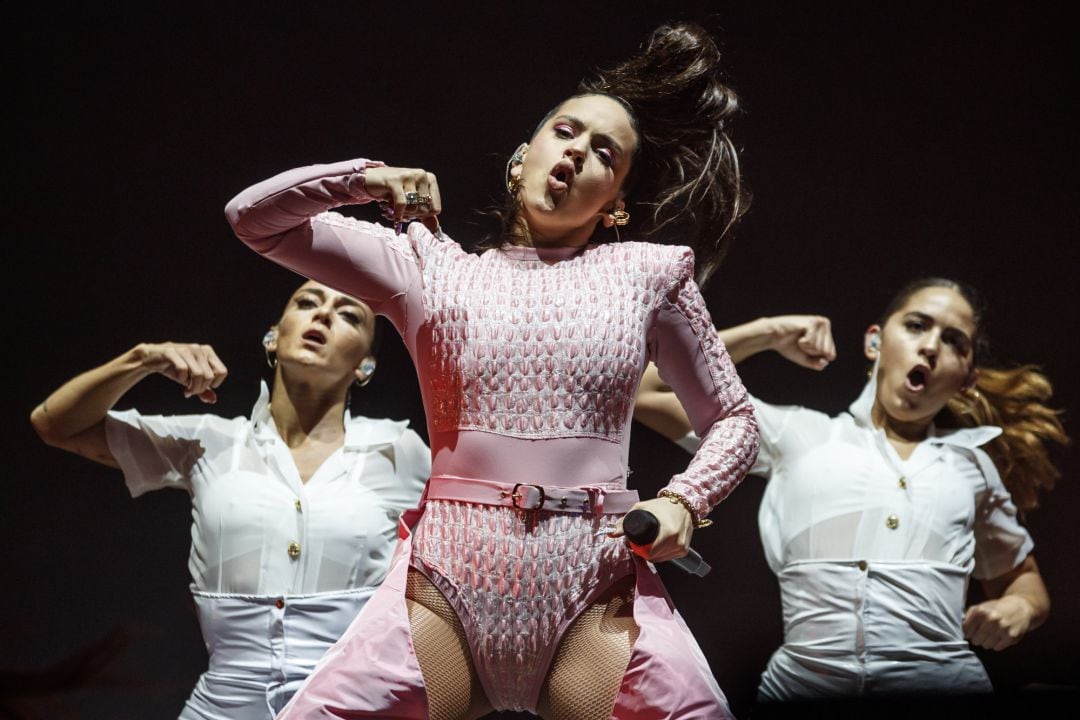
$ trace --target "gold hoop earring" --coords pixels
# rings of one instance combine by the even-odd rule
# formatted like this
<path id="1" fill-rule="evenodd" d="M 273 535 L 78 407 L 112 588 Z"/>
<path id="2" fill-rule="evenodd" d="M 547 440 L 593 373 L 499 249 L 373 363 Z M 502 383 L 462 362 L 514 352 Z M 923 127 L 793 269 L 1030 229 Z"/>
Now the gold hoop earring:
<path id="1" fill-rule="evenodd" d="M 630 221 L 630 214 L 626 211 L 622 209 L 614 211 L 612 214 L 614 225 L 621 227 L 628 225 Z"/>

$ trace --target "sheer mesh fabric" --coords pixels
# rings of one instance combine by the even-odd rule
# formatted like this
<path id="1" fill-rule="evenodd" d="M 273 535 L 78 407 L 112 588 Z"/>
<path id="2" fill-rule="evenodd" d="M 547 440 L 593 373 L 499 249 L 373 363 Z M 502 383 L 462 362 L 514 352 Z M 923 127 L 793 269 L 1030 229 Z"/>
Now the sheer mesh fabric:
<path id="1" fill-rule="evenodd" d="M 547 720 L 609 720 L 639 629 L 633 619 L 634 577 L 630 576 L 616 583 L 595 602 L 581 613 L 564 635 L 553 660 L 540 702 L 540 714 Z"/>
<path id="2" fill-rule="evenodd" d="M 434 720 L 461 720 L 480 717 L 491 709 L 477 677 L 464 631 L 456 614 L 441 592 L 420 572 L 410 569 L 408 573 L 406 598 L 415 653 L 421 669 L 428 698 L 430 718 Z"/>

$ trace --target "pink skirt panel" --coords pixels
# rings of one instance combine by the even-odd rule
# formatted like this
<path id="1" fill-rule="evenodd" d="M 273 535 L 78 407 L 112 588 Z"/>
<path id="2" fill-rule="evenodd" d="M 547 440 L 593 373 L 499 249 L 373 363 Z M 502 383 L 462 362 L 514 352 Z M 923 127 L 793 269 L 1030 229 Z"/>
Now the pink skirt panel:
<path id="1" fill-rule="evenodd" d="M 386 580 L 345 632 L 341 639 L 331 648 L 285 708 L 277 716 L 277 720 L 306 720 L 336 718 L 384 718 L 388 720 L 426 720 L 429 716 L 422 674 L 413 649 L 405 597 L 406 580 L 412 553 L 412 528 L 421 513 L 412 511 L 402 518 L 398 545 Z M 733 717 L 696 641 L 675 609 L 654 569 L 642 559 L 636 559 L 636 596 L 633 610 L 640 632 L 614 705 L 614 720 L 725 720 Z"/>
<path id="2" fill-rule="evenodd" d="M 411 528 L 419 516 L 419 511 L 411 511 L 404 514 L 399 527 L 399 539 L 387 577 L 342 636 L 327 652 L 293 698 L 275 718 L 282 720 L 329 718 L 384 718 L 388 720 L 425 720 L 429 717 L 427 699 L 420 667 L 414 652 L 405 597 L 407 577 L 412 551 Z"/>
<path id="3" fill-rule="evenodd" d="M 634 617 L 640 632 L 614 705 L 613 718 L 619 720 L 720 720 L 733 719 L 725 696 L 718 685 L 698 644 L 682 618 L 675 609 L 656 571 L 644 559 L 636 558 L 636 595 L 633 608 Z"/>

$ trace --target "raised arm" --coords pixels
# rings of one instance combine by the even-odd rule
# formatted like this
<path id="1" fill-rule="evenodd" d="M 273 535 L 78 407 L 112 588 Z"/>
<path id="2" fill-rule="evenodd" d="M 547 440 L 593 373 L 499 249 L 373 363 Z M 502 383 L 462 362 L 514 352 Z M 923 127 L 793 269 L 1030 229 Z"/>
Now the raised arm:
<path id="1" fill-rule="evenodd" d="M 829 318 L 813 315 L 784 315 L 759 319 L 718 331 L 718 335 L 726 348 L 732 362 L 736 364 L 755 354 L 769 350 L 775 351 L 794 363 L 815 370 L 823 370 L 836 356 Z M 662 379 L 655 365 L 651 362 L 646 369 L 639 387 L 634 415 L 635 419 L 671 440 L 681 444 L 688 436 L 694 438 L 690 420 L 669 384 Z"/>
<path id="2" fill-rule="evenodd" d="M 1049 614 L 1050 600 L 1033 554 L 1029 554 L 1019 566 L 999 577 L 981 581 L 982 588 L 991 599 L 969 607 L 965 615 L 963 626 L 965 635 L 973 645 L 999 651 L 1018 643 L 1024 635 L 1040 626 Z"/>
<path id="3" fill-rule="evenodd" d="M 430 229 L 438 226 L 434 216 L 441 210 L 437 181 L 432 174 L 420 169 L 388 168 L 377 162 L 358 159 L 329 164 L 308 166 L 284 172 L 244 190 L 228 203 L 224 212 L 237 237 L 260 254 L 300 274 L 367 302 L 373 309 L 397 322 L 401 318 L 394 311 L 404 311 L 397 303 L 419 279 L 414 248 L 406 238 L 387 226 L 355 220 L 327 211 L 337 207 L 386 200 L 396 219 L 421 218 Z M 430 202 L 409 205 L 410 194 Z"/>
<path id="4" fill-rule="evenodd" d="M 216 401 L 215 390 L 227 377 L 227 369 L 209 345 L 168 343 L 144 344 L 139 345 L 106 363 L 79 375 L 65 383 L 34 409 L 31 415 L 31 423 L 42 440 L 52 446 L 67 450 L 110 467 L 119 468 L 106 440 L 105 415 L 124 394 L 140 381 L 152 374 L 159 373 L 183 386 L 185 397 L 196 396 L 208 404 Z"/>

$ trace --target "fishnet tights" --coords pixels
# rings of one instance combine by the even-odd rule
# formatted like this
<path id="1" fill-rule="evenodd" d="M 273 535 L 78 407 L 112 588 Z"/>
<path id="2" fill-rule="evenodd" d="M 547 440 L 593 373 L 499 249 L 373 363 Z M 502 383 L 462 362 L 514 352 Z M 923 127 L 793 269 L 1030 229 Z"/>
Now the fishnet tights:
<path id="1" fill-rule="evenodd" d="M 541 694 L 539 712 L 547 720 L 609 720 L 632 650 L 640 631 L 633 618 L 634 578 L 630 576 L 616 583 L 595 602 L 583 611 L 569 628 L 560 643 Z"/>
<path id="2" fill-rule="evenodd" d="M 539 714 L 548 720 L 609 720 L 639 629 L 634 622 L 632 613 L 634 584 L 632 575 L 616 583 L 578 616 L 560 642 L 540 697 Z M 461 621 L 441 592 L 417 570 L 409 569 L 406 598 L 414 647 L 423 676 L 432 720 L 461 720 L 481 717 L 492 710 L 478 679 Z"/>
<path id="3" fill-rule="evenodd" d="M 471 654 L 462 625 L 456 613 L 439 590 L 420 572 L 410 568 L 407 579 L 406 599 L 414 648 L 421 670 L 428 698 L 430 720 L 461 720 L 480 717 L 491 710 L 473 665 Z"/>

